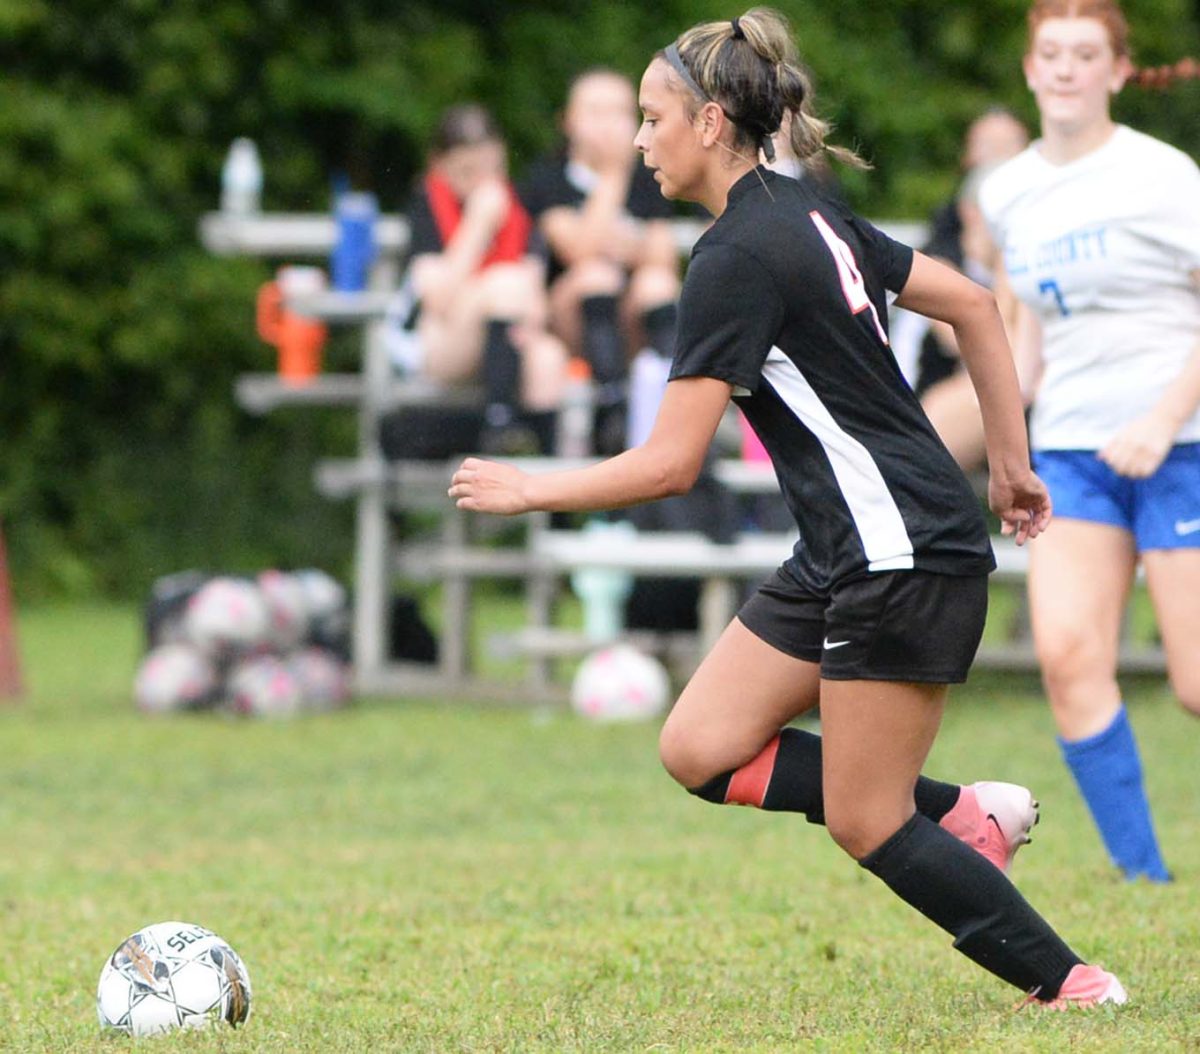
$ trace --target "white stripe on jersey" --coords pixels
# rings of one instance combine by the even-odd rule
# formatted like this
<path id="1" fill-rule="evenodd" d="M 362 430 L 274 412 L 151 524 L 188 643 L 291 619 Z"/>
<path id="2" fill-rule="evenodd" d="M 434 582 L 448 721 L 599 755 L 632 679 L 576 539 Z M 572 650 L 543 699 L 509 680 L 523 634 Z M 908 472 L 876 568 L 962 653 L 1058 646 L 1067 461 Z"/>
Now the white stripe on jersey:
<path id="1" fill-rule="evenodd" d="M 848 507 L 862 543 L 870 572 L 914 568 L 913 547 L 899 509 L 875 461 L 865 446 L 842 429 L 794 362 L 779 347 L 772 347 L 763 366 L 762 375 L 789 408 L 821 444 L 830 462 L 839 488 Z"/>

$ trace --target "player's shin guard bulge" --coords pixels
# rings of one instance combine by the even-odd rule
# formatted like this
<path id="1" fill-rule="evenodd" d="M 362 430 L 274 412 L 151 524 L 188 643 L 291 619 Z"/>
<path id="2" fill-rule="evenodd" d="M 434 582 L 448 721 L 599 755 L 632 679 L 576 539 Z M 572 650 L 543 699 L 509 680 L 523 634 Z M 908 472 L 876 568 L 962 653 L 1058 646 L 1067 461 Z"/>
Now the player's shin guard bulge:
<path id="1" fill-rule="evenodd" d="M 895 894 L 954 936 L 954 947 L 992 973 L 1025 992 L 1037 990 L 1040 999 L 1056 998 L 1071 969 L 1082 962 L 996 867 L 927 817 L 916 814 L 878 848 L 860 861 L 861 866 L 878 876 Z"/>

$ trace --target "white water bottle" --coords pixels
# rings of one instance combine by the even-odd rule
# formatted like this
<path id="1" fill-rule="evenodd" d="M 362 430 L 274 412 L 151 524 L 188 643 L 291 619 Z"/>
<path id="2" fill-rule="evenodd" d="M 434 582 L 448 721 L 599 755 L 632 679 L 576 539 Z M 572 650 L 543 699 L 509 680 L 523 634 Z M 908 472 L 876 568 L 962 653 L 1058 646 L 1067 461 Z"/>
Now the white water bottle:
<path id="1" fill-rule="evenodd" d="M 229 214 L 244 215 L 256 213 L 260 210 L 263 175 L 262 167 L 257 147 L 253 140 L 245 137 L 238 137 L 233 142 L 222 169 L 221 198 L 221 211 Z"/>
<path id="2" fill-rule="evenodd" d="M 586 458 L 592 454 L 592 437 L 594 413 L 592 380 L 583 359 L 573 359 L 569 365 L 568 379 L 564 389 L 558 419 L 557 452 L 560 457 L 575 458 Z"/>

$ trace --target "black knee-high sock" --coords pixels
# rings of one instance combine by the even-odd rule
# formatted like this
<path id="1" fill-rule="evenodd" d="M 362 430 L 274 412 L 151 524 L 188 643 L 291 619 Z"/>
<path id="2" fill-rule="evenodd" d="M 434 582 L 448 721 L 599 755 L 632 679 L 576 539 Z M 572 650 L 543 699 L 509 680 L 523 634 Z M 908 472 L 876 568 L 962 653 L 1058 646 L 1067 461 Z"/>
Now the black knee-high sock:
<path id="1" fill-rule="evenodd" d="M 924 816 L 916 813 L 880 847 L 860 861 L 861 866 L 875 874 L 907 903 L 954 936 L 954 947 L 979 965 L 1025 992 L 1035 991 L 1042 1000 L 1054 999 L 1071 968 L 1082 961 L 1020 894 L 1003 873 L 968 846 Z"/>
<path id="2" fill-rule="evenodd" d="M 482 376 L 485 392 L 485 419 L 489 425 L 503 426 L 512 422 L 519 399 L 521 365 L 520 356 L 510 337 L 511 320 L 492 319 L 487 322 L 482 368 Z"/>
<path id="3" fill-rule="evenodd" d="M 619 324 L 617 298 L 610 294 L 585 297 L 581 303 L 583 327 L 582 344 L 584 357 L 591 367 L 593 379 L 598 388 L 597 397 L 598 402 L 617 401 L 612 395 L 619 397 L 621 386 L 627 371 Z"/>
<path id="4" fill-rule="evenodd" d="M 822 745 L 820 736 L 799 729 L 785 728 L 760 755 L 741 769 L 725 773 L 690 791 L 696 796 L 721 804 L 729 802 L 756 805 L 765 810 L 803 813 L 811 823 L 824 824 L 822 773 Z M 955 806 L 961 787 L 920 776 L 914 789 L 914 796 L 917 812 L 936 822 Z"/>
<path id="5" fill-rule="evenodd" d="M 678 311 L 675 302 L 669 302 L 649 309 L 642 314 L 642 326 L 648 345 L 661 355 L 668 358 L 673 356 L 676 336 Z"/>

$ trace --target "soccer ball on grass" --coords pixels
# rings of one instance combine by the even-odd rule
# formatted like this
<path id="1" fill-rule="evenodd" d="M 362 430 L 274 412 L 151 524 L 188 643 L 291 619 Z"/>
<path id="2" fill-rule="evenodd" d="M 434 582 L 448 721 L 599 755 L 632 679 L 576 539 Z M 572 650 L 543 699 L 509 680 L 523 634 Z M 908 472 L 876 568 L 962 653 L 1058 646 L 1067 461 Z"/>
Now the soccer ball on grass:
<path id="1" fill-rule="evenodd" d="M 102 1029 L 120 1031 L 137 1037 L 186 1028 L 200 1028 L 225 1022 L 235 1027 L 247 1021 L 251 1006 L 251 986 L 246 968 L 232 948 L 211 930 L 189 923 L 170 921 L 148 926 L 125 939 L 108 958 L 101 972 L 97 993 L 97 1014 Z"/>
<path id="2" fill-rule="evenodd" d="M 632 721 L 652 718 L 663 712 L 669 702 L 670 686 L 668 673 L 658 660 L 625 643 L 618 643 L 593 652 L 581 664 L 572 682 L 571 703 L 576 712 L 589 719 L 601 722 Z"/>

